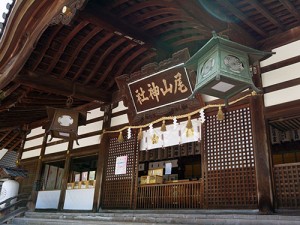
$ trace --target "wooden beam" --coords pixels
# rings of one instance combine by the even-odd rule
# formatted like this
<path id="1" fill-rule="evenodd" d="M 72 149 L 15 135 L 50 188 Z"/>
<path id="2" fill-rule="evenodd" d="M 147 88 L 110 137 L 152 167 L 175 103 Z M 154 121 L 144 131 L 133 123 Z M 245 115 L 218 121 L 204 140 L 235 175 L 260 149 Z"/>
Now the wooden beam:
<path id="1" fill-rule="evenodd" d="M 71 58 L 68 60 L 67 65 L 60 75 L 60 77 L 61 79 L 65 77 L 66 73 L 67 74 L 74 63 L 74 62 L 77 58 L 80 52 L 87 43 L 94 37 L 103 30 L 101 28 L 95 27 L 86 37 L 82 39 L 78 45 L 77 44 L 76 48 L 72 54 Z"/>
<path id="2" fill-rule="evenodd" d="M 299 23 L 300 21 L 300 15 L 299 10 L 296 9 L 289 0 L 279 0 L 283 5 L 298 21 Z"/>
<path id="3" fill-rule="evenodd" d="M 20 134 L 18 132 L 16 133 L 7 141 L 5 142 L 7 143 L 2 144 L 0 148 L 0 149 L 5 148 Z"/>
<path id="4" fill-rule="evenodd" d="M 49 65 L 47 69 L 47 73 L 50 73 L 54 68 L 63 54 L 65 50 L 69 44 L 79 32 L 85 28 L 89 23 L 86 21 L 81 21 L 78 25 L 74 27 L 72 31 L 65 37 L 58 50 L 56 51 L 55 52 L 55 56 L 54 54 L 52 61 L 51 59 L 51 64 Z"/>
<path id="5" fill-rule="evenodd" d="M 244 23 L 247 25 L 256 32 L 263 37 L 267 37 L 268 35 L 267 33 L 258 27 L 246 16 L 238 9 L 232 4 L 228 1 L 218 0 L 216 1 L 222 6 L 229 10 L 232 14 L 238 18 Z"/>
<path id="6" fill-rule="evenodd" d="M 25 73 L 20 74 L 15 78 L 15 82 L 17 82 L 23 85 L 39 90 L 60 95 L 67 96 L 71 96 L 75 98 L 87 101 L 94 101 L 96 100 L 102 102 L 110 102 L 111 98 L 111 93 L 104 91 L 99 88 L 93 87 L 71 82 L 66 80 L 62 80 L 52 77 L 48 75 L 43 75 L 28 71 L 23 72 Z"/>
<path id="7" fill-rule="evenodd" d="M 284 28 L 276 18 L 272 15 L 270 13 L 261 3 L 256 0 L 251 0 L 253 1 L 249 1 L 249 5 L 250 4 L 259 12 L 272 23 L 276 26 L 282 30 L 284 30 Z"/>
<path id="8" fill-rule="evenodd" d="M 128 36 L 132 37 L 135 43 L 139 43 L 143 42 L 142 45 L 148 48 L 154 48 L 159 50 L 163 54 L 167 56 L 172 52 L 172 48 L 165 43 L 159 40 L 155 39 L 149 35 L 143 33 L 135 27 L 121 20 L 117 17 L 109 13 L 105 7 L 101 7 L 95 6 L 94 8 L 91 4 L 91 7 L 87 8 L 80 14 L 84 19 L 89 21 L 93 24 L 97 25 L 106 29 L 112 32 L 118 32 L 124 35 L 124 36 Z M 139 42 L 135 42 L 135 40 L 138 41 Z"/>
<path id="9" fill-rule="evenodd" d="M 293 28 L 285 32 L 279 33 L 281 34 L 274 35 L 259 42 L 258 43 L 260 47 L 261 50 L 271 50 L 278 47 L 283 46 L 292 42 L 299 40 L 300 34 L 300 26 Z"/>

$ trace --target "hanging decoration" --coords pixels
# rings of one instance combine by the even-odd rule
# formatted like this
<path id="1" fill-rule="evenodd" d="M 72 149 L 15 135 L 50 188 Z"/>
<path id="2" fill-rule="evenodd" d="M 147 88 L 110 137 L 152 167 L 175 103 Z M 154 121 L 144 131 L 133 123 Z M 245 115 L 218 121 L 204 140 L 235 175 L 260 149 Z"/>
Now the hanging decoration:
<path id="1" fill-rule="evenodd" d="M 178 125 L 176 117 L 176 115 L 173 119 L 173 129 L 175 130 L 176 129 Z"/>
<path id="2" fill-rule="evenodd" d="M 79 145 L 78 140 L 78 127 L 82 125 L 86 125 L 87 113 L 85 112 L 78 111 L 71 108 L 73 101 L 73 99 L 70 95 L 66 101 L 66 107 L 68 108 L 60 108 L 46 107 L 47 111 L 48 117 L 49 122 L 45 125 L 46 133 L 51 135 L 50 141 L 54 138 L 59 138 L 67 140 L 72 140 L 76 141 L 77 145 Z"/>
<path id="3" fill-rule="evenodd" d="M 194 135 L 194 131 L 193 126 L 191 119 L 191 118 L 190 114 L 188 117 L 188 121 L 186 127 L 186 137 L 192 137 Z"/>
<path id="4" fill-rule="evenodd" d="M 154 133 L 154 134 L 151 139 L 152 139 L 152 144 L 157 144 L 159 139 L 159 136 Z"/>
<path id="5" fill-rule="evenodd" d="M 197 93 L 205 94 L 223 99 L 225 100 L 225 104 L 227 105 L 228 99 L 248 88 L 250 88 L 257 92 L 262 92 L 254 84 L 252 79 L 253 73 L 252 75 L 251 67 L 254 63 L 267 58 L 271 56 L 275 52 L 267 52 L 261 51 L 245 46 L 222 37 L 213 32 L 213 37 L 185 63 L 185 66 L 197 72 L 196 82 L 192 97 Z"/>
<path id="6" fill-rule="evenodd" d="M 217 120 L 221 121 L 224 120 L 224 114 L 222 110 L 222 108 L 223 107 L 219 106 L 217 117 Z"/>
<path id="7" fill-rule="evenodd" d="M 197 130 L 199 135 L 198 138 L 198 142 L 202 141 L 201 140 L 201 138 L 202 132 L 201 134 L 202 125 L 201 121 L 199 124 L 198 122 Z"/>
<path id="8" fill-rule="evenodd" d="M 198 120 L 199 121 L 199 125 L 197 127 L 197 133 L 199 133 L 199 140 L 201 140 L 201 126 L 205 121 L 205 110 L 211 108 L 217 108 L 218 110 L 217 119 L 220 120 L 224 120 L 225 118 L 222 109 L 225 105 L 226 104 L 212 104 L 202 107 L 202 108 L 186 114 L 182 115 L 163 117 L 151 122 L 147 124 L 135 126 L 126 126 L 118 130 L 107 131 L 105 130 L 104 129 L 103 133 L 114 133 L 118 132 L 120 133 L 118 139 L 120 143 L 124 141 L 122 131 L 127 129 L 131 133 L 131 129 L 139 129 L 138 137 L 138 141 L 143 139 L 143 128 L 149 128 L 148 132 L 153 136 L 151 136 L 152 142 L 153 144 L 158 143 L 159 137 L 157 134 L 154 134 L 153 124 L 162 123 L 162 127 L 165 126 L 165 121 L 168 120 L 172 120 L 173 122 L 173 127 L 175 130 L 178 126 L 177 118 L 178 119 L 182 119 L 186 118 L 188 121 L 187 120 L 186 131 L 186 137 L 190 137 L 194 136 L 194 132 L 193 125 L 191 119 L 191 117 L 198 113 L 200 114 L 200 116 Z M 232 105 L 241 101 L 249 97 L 255 96 L 258 94 L 254 91 L 252 91 L 252 93 L 247 94 L 235 100 L 229 102 L 228 105 Z M 180 135 L 181 137 L 181 132 Z"/>
<path id="9" fill-rule="evenodd" d="M 202 122 L 202 125 L 205 121 L 205 116 L 203 107 L 200 111 L 200 117 L 199 120 L 201 124 Z"/>
<path id="10" fill-rule="evenodd" d="M 142 140 L 143 136 L 143 132 L 141 127 L 139 130 L 138 136 L 138 140 Z"/>
<path id="11" fill-rule="evenodd" d="M 153 134 L 153 124 L 151 122 L 149 125 L 149 130 L 150 134 Z"/>
<path id="12" fill-rule="evenodd" d="M 124 142 L 124 138 L 121 130 L 118 137 L 118 142 L 120 143 Z"/>
<path id="13" fill-rule="evenodd" d="M 131 137 L 131 128 L 129 126 L 127 133 L 127 139 L 130 139 Z"/>
<path id="14" fill-rule="evenodd" d="M 165 132 L 166 130 L 166 126 L 165 121 L 164 119 L 161 127 L 161 132 Z"/>

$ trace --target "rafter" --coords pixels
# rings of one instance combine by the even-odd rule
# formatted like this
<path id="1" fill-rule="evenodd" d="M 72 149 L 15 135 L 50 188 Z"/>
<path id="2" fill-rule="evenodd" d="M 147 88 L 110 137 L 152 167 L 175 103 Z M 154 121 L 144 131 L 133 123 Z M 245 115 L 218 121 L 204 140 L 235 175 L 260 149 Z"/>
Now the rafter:
<path id="1" fill-rule="evenodd" d="M 24 72 L 18 76 L 15 81 L 23 85 L 39 90 L 50 93 L 66 96 L 71 96 L 75 98 L 87 101 L 92 101 L 97 100 L 103 102 L 109 102 L 111 98 L 111 93 L 89 86 L 85 86 L 81 84 L 76 83 L 72 83 L 68 81 L 55 78 L 48 75 L 43 74 L 43 75 L 28 71 Z"/>
<path id="2" fill-rule="evenodd" d="M 117 62 L 133 48 L 137 46 L 136 45 L 130 44 L 123 49 L 117 54 L 116 55 L 105 70 L 103 74 L 101 75 L 100 79 L 96 82 L 96 86 L 99 87 L 102 83 L 108 76 L 111 71 Z M 107 88 L 106 90 L 108 90 Z"/>
<path id="3" fill-rule="evenodd" d="M 74 81 L 79 77 L 90 61 L 92 57 L 94 57 L 95 52 L 105 43 L 113 37 L 115 35 L 112 33 L 108 33 L 110 34 L 105 35 L 105 37 L 104 37 L 95 44 L 91 50 L 90 50 L 88 55 L 82 63 L 79 70 L 78 71 L 73 78 L 72 81 Z M 85 83 L 88 83 L 86 80 Z"/>
<path id="4" fill-rule="evenodd" d="M 148 56 L 145 57 L 133 66 L 130 71 L 129 74 L 135 72 L 141 68 L 141 66 L 145 65 L 147 62 L 155 56 L 156 56 L 156 53 L 154 52 L 151 53 L 146 55 Z"/>
<path id="5" fill-rule="evenodd" d="M 63 25 L 61 24 L 58 25 L 56 25 L 54 30 L 51 35 L 48 39 L 47 42 L 47 44 L 43 46 L 43 49 L 40 53 L 39 51 L 38 57 L 35 62 L 34 66 L 33 67 L 32 69 L 34 72 L 42 60 L 45 54 L 49 48 L 53 40 L 63 27 Z"/>
<path id="6" fill-rule="evenodd" d="M 19 148 L 20 147 L 22 140 L 23 139 L 20 139 L 16 141 L 15 144 L 14 144 L 9 148 L 9 152 L 10 151 L 14 150 L 19 144 Z"/>
<path id="7" fill-rule="evenodd" d="M 60 75 L 60 79 L 64 78 L 66 74 L 67 74 L 74 62 L 80 52 L 85 45 L 96 35 L 101 31 L 103 30 L 101 28 L 95 27 L 80 43 L 76 48 L 72 54 L 71 58 L 68 60 L 67 65 Z"/>
<path id="8" fill-rule="evenodd" d="M 232 4 L 229 1 L 217 0 L 218 3 L 229 11 L 243 22 L 246 24 L 256 32 L 262 36 L 263 37 L 267 37 L 268 35 L 267 33 L 258 27 L 245 15 Z"/>
<path id="9" fill-rule="evenodd" d="M 141 15 L 137 15 L 133 17 L 133 18 L 129 20 L 133 22 L 132 23 L 136 24 L 143 21 L 148 19 L 151 18 L 158 16 L 167 15 L 180 15 L 181 12 L 182 14 L 182 10 L 175 8 L 161 8 L 159 9 L 158 9 L 145 13 Z"/>
<path id="10" fill-rule="evenodd" d="M 53 69 L 59 60 L 61 56 L 64 52 L 65 49 L 77 33 L 89 24 L 89 22 L 85 21 L 83 21 L 77 25 L 67 36 L 61 44 L 59 49 L 54 56 L 50 65 L 48 66 L 47 73 L 50 73 Z"/>
<path id="11" fill-rule="evenodd" d="M 282 3 L 280 4 L 283 4 L 286 9 L 288 9 L 289 12 L 295 17 L 298 22 L 300 22 L 300 14 L 299 10 L 296 9 L 289 0 L 278 0 Z"/>
<path id="12" fill-rule="evenodd" d="M 132 56 L 127 57 L 114 75 L 114 76 L 110 81 L 108 85 L 108 89 L 109 89 L 114 85 L 115 81 L 115 77 L 122 75 L 124 70 L 128 65 L 130 62 L 143 53 L 148 49 L 145 48 L 141 48 L 137 50 L 132 54 L 130 55 Z"/>
<path id="13" fill-rule="evenodd" d="M 148 23 L 141 28 L 144 30 L 149 30 L 161 25 L 169 23 L 181 23 L 185 21 L 189 23 L 191 27 L 195 28 L 194 29 L 199 31 L 200 32 L 204 32 L 208 30 L 206 29 L 202 29 L 200 25 L 202 24 L 198 24 L 196 21 L 189 17 L 189 18 L 180 17 L 176 16 L 167 16 L 169 17 L 160 18 L 153 21 L 149 23 Z"/>
<path id="14" fill-rule="evenodd" d="M 120 17 L 119 15 L 117 16 L 110 14 L 107 9 L 103 7 L 98 7 L 96 11 L 95 8 L 91 7 L 85 10 L 82 14 L 82 17 L 87 20 L 94 24 L 104 28 L 112 32 L 119 32 L 125 36 L 129 36 L 133 38 L 133 39 L 129 41 L 136 42 L 135 40 L 142 41 L 147 48 L 154 48 L 159 50 L 163 55 L 168 55 L 171 49 L 167 44 L 154 38 L 149 34 L 142 33 L 140 29 L 138 29 L 133 25 L 131 25 L 119 19 Z"/>
<path id="15" fill-rule="evenodd" d="M 280 34 L 274 35 L 259 42 L 257 43 L 259 44 L 261 49 L 266 50 L 271 50 L 280 46 L 282 46 L 292 42 L 295 41 L 299 40 L 300 34 L 300 27 L 297 27 L 281 33 Z"/>
<path id="16" fill-rule="evenodd" d="M 11 143 L 11 141 L 15 139 L 15 138 L 20 134 L 16 132 L 10 139 L 3 144 L 1 145 L 0 149 L 5 148 Z"/>
<path id="17" fill-rule="evenodd" d="M 96 74 L 99 70 L 102 65 L 103 62 L 108 55 L 114 50 L 126 41 L 126 39 L 122 38 L 121 38 L 113 44 L 110 45 L 108 49 L 105 50 L 105 51 L 97 61 L 96 65 L 93 69 L 91 73 L 90 73 L 88 77 L 85 81 L 84 84 L 88 84 L 90 81 Z"/>
<path id="18" fill-rule="evenodd" d="M 2 143 L 3 140 L 8 136 L 9 136 L 9 135 L 12 131 L 13 130 L 9 130 L 4 134 L 6 135 L 3 135 L 0 139 L 0 143 Z M 3 144 L 1 144 L 1 145 L 2 145 Z"/>
<path id="19" fill-rule="evenodd" d="M 272 15 L 270 13 L 263 5 L 256 0 L 253 0 L 249 1 L 249 3 L 250 4 L 259 12 L 272 23 L 279 28 L 281 29 L 279 30 L 284 30 L 284 28 L 277 19 L 278 18 L 276 18 Z"/>

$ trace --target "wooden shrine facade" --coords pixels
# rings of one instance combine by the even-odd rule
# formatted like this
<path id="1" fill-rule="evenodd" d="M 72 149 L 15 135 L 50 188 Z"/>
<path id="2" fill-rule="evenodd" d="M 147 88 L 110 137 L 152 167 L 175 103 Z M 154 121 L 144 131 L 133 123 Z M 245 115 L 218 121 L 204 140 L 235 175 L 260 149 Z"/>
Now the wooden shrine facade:
<path id="1" fill-rule="evenodd" d="M 6 20 L 0 26 L 0 148 L 18 152 L 17 164 L 28 171 L 28 177 L 21 181 L 21 192 L 31 193 L 33 203 L 31 209 L 78 210 L 97 211 L 103 208 L 151 209 L 162 208 L 188 209 L 192 208 L 211 209 L 227 208 L 238 209 L 258 209 L 262 212 L 269 212 L 275 209 L 300 209 L 300 175 L 300 75 L 299 38 L 300 2 L 275 0 L 256 2 L 242 0 L 212 1 L 212 5 L 203 5 L 205 1 L 146 1 L 132 0 L 100 1 L 96 0 L 28 1 L 15 0 L 8 6 Z M 186 48 L 191 56 L 206 44 L 213 30 L 220 35 L 240 44 L 264 51 L 275 51 L 275 55 L 257 65 L 253 65 L 252 69 L 254 85 L 262 90 L 261 94 L 254 96 L 247 90 L 232 98 L 229 102 L 249 96 L 223 109 L 225 120 L 217 121 L 218 108 L 205 108 L 205 122 L 197 129 L 194 121 L 194 133 L 201 134 L 198 141 L 140 150 L 139 129 L 132 129 L 130 138 L 123 129 L 124 142 L 120 143 L 118 130 L 130 125 L 142 125 L 164 116 L 178 116 L 209 105 L 221 105 L 223 101 L 200 94 L 187 103 L 178 104 L 175 108 L 161 107 L 148 102 L 153 111 L 146 116 L 140 113 L 150 108 L 144 106 L 134 113 L 128 100 L 121 101 L 123 93 L 120 87 L 125 85 L 126 78 L 132 85 L 145 77 L 187 60 L 190 56 L 184 52 L 186 57 L 184 61 L 178 58 L 176 52 Z M 46 106 L 65 108 L 67 99 L 72 99 L 72 109 L 88 112 L 86 125 L 78 128 L 78 142 L 61 139 L 50 140 L 43 127 L 47 122 Z M 135 104 L 141 106 L 142 91 L 147 91 L 146 86 L 132 86 L 131 94 Z M 160 86 L 168 98 L 164 105 L 168 105 L 173 96 L 168 94 L 166 89 L 177 82 L 172 75 L 166 82 L 167 86 Z M 149 170 L 162 168 L 163 173 L 150 182 Z M 117 159 L 121 159 L 122 174 L 115 174 Z M 166 174 L 166 163 L 172 168 L 170 174 Z M 148 83 L 157 82 L 165 82 L 161 78 Z M 192 119 L 197 120 L 199 115 L 193 114 Z M 191 78 L 191 89 L 195 83 Z M 186 118 L 178 121 L 184 123 Z"/>
<path id="2" fill-rule="evenodd" d="M 46 164 L 53 167 L 63 168 L 63 173 L 58 191 L 56 210 L 68 209 L 66 202 L 71 192 L 89 189 L 91 205 L 84 209 L 72 209 L 76 210 L 123 209 L 221 209 L 259 209 L 263 212 L 268 212 L 275 209 L 299 208 L 299 153 L 296 136 L 286 140 L 276 141 L 272 135 L 269 127 L 286 127 L 286 130 L 294 129 L 299 120 L 294 115 L 299 112 L 297 106 L 289 107 L 292 103 L 263 107 L 263 99 L 268 104 L 268 99 L 264 99 L 260 94 L 243 99 L 223 110 L 225 119 L 221 121 L 217 120 L 217 107 L 205 110 L 205 122 L 202 127 L 202 136 L 201 141 L 168 147 L 163 147 L 150 150 L 140 150 L 138 135 L 139 129 L 132 129 L 131 137 L 127 139 L 127 133 L 123 132 L 124 142 L 118 143 L 119 132 L 103 134 L 104 130 L 113 131 L 128 126 L 127 109 L 121 101 L 116 108 L 107 107 L 102 109 L 98 108 L 88 113 L 87 124 L 79 134 L 79 146 L 74 142 L 68 142 L 61 140 L 49 141 L 43 130 L 28 135 L 23 150 L 23 156 L 37 150 L 42 149 L 34 157 L 20 158 L 20 165 L 29 171 L 29 178 L 22 181 L 21 190 L 27 192 L 32 192 L 33 200 L 37 203 L 39 194 L 51 189 L 44 185 L 45 180 L 44 169 Z M 141 184 L 141 177 L 146 174 L 148 169 L 155 168 L 162 163 L 176 161 L 172 168 L 175 174 L 171 174 L 172 179 L 148 184 Z M 115 175 L 116 158 L 127 155 L 126 174 Z M 273 63 L 269 66 L 263 66 L 257 70 L 263 77 L 266 70 L 270 71 L 274 68 L 278 69 L 278 64 Z M 93 183 L 89 186 L 83 178 L 85 171 L 89 171 L 87 175 L 94 174 Z M 209 104 L 219 104 L 221 100 L 212 100 Z M 273 92 L 271 88 L 265 88 L 267 95 Z M 39 145 L 29 144 L 34 140 L 39 140 Z M 248 93 L 238 94 L 233 101 Z M 283 116 L 291 119 L 283 120 L 275 120 Z M 289 151 L 290 146 L 296 150 Z M 285 69 L 283 65 L 279 64 L 280 68 Z M 283 160 L 277 159 L 280 154 Z M 79 180 L 75 179 L 79 173 Z M 285 152 L 277 149 L 283 148 Z"/>

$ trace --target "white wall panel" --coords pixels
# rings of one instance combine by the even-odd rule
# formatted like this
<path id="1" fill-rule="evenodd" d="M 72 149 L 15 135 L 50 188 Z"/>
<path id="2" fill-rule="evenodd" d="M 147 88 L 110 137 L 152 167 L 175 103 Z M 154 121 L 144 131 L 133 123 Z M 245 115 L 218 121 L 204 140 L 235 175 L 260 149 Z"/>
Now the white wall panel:
<path id="1" fill-rule="evenodd" d="M 37 135 L 45 133 L 45 129 L 41 128 L 43 127 L 37 127 L 39 128 L 32 129 L 30 133 L 25 137 L 27 138 L 32 137 Z"/>
<path id="2" fill-rule="evenodd" d="M 87 138 L 78 139 L 79 146 L 74 140 L 73 146 L 73 149 L 75 149 L 79 148 L 93 145 L 101 143 L 100 142 L 100 135 L 96 135 L 96 136 L 87 137 Z"/>
<path id="3" fill-rule="evenodd" d="M 79 126 L 78 129 L 78 135 L 84 134 L 96 131 L 100 131 L 101 130 L 103 125 L 103 121 L 99 121 L 97 122 L 92 123 L 85 125 L 87 126 Z"/>
<path id="4" fill-rule="evenodd" d="M 41 145 L 43 141 L 43 137 L 39 137 L 41 138 L 38 138 L 31 140 L 25 142 L 24 149 L 26 149 L 32 147 Z"/>
<path id="5" fill-rule="evenodd" d="M 300 85 L 298 85 L 296 86 L 280 90 L 265 94 L 264 97 L 265 105 L 266 107 L 270 106 L 284 103 L 292 101 L 299 100 L 300 98 Z"/>
<path id="6" fill-rule="evenodd" d="M 58 145 L 47 146 L 45 150 L 45 154 L 50 154 L 59 152 L 66 151 L 68 148 L 68 142 L 64 142 L 66 143 L 56 144 Z"/>
<path id="7" fill-rule="evenodd" d="M 53 138 L 51 139 L 51 135 L 48 135 L 47 143 L 52 143 L 52 142 L 61 141 L 62 139 L 59 138 Z M 51 141 L 50 140 L 51 140 Z"/>
<path id="8" fill-rule="evenodd" d="M 128 109 L 127 108 L 126 106 L 125 108 L 123 101 L 120 101 L 117 107 L 113 109 L 112 108 L 112 113 L 118 112 L 124 110 Z"/>
<path id="9" fill-rule="evenodd" d="M 104 115 L 104 112 L 99 110 L 101 109 L 99 108 L 95 109 L 90 111 L 88 111 L 87 116 L 87 120 L 89 120 L 100 117 Z"/>
<path id="10" fill-rule="evenodd" d="M 120 125 L 125 124 L 127 124 L 129 121 L 127 115 L 128 114 L 124 114 L 124 115 L 117 116 L 112 118 L 111 121 L 111 127 Z"/>
<path id="11" fill-rule="evenodd" d="M 265 87 L 276 84 L 295 79 L 300 77 L 300 63 L 296 63 L 289 66 L 284 67 L 274 70 L 267 72 L 262 74 L 262 77 L 263 87 Z"/>
<path id="12" fill-rule="evenodd" d="M 34 149 L 36 150 L 27 151 L 22 153 L 22 155 L 21 159 L 25 159 L 35 157 L 40 156 L 41 149 Z"/>
<path id="13" fill-rule="evenodd" d="M 271 50 L 277 53 L 273 55 L 269 58 L 261 62 L 261 67 L 267 66 L 271 64 L 285 60 L 299 55 L 300 43 L 300 39 L 299 41 L 293 42 L 284 46 Z"/>

